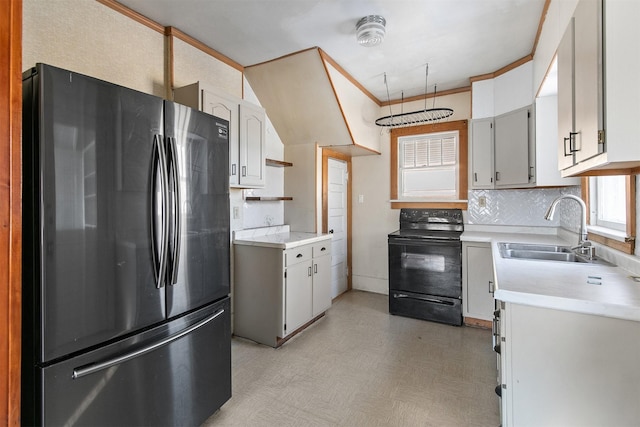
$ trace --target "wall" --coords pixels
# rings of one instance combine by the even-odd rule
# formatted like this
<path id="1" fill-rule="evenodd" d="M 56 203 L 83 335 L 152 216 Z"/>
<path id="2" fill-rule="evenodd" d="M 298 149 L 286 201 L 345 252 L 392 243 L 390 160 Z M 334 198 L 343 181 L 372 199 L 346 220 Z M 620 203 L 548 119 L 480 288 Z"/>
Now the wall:
<path id="1" fill-rule="evenodd" d="M 93 0 L 59 0 L 53 1 L 23 0 L 23 68 L 27 69 L 40 62 L 88 75 L 158 96 L 164 96 L 164 35 L 140 24 L 125 16 Z"/>
<path id="2" fill-rule="evenodd" d="M 380 155 L 352 157 L 352 288 L 380 293 L 388 293 L 388 267 L 387 234 L 399 228 L 399 210 L 392 210 L 390 206 L 390 152 L 390 135 L 387 128 L 379 128 L 378 133 L 380 141 Z M 470 91 L 436 98 L 435 107 L 448 107 L 454 109 L 454 114 L 449 120 L 464 120 L 470 118 L 471 98 Z M 402 110 L 406 112 L 415 111 L 424 109 L 424 100 L 393 106 L 391 111 L 396 114 Z M 390 115 L 389 106 L 380 108 L 379 117 Z M 432 108 L 433 100 L 428 99 L 428 108 Z M 364 201 L 359 202 L 360 195 Z"/>

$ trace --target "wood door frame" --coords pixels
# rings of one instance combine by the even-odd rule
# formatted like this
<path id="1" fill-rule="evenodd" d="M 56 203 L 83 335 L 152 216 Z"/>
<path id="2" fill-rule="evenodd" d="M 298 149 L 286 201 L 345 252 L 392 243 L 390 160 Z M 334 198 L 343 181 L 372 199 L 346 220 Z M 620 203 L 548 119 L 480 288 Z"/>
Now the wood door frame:
<path id="1" fill-rule="evenodd" d="M 351 156 L 335 151 L 329 148 L 322 148 L 322 233 L 328 233 L 328 162 L 329 158 L 346 162 L 347 166 L 347 256 L 347 267 L 348 271 L 347 282 L 347 291 L 352 290 L 352 200 L 351 193 L 352 189 L 351 178 L 351 172 L 352 168 L 351 161 Z"/>
<path id="2" fill-rule="evenodd" d="M 0 412 L 2 416 L 0 424 L 8 426 L 20 426 L 20 380 L 21 358 L 21 261 L 22 240 L 21 225 L 22 208 L 21 201 L 22 175 L 21 162 L 22 105 L 22 0 L 0 1 L 0 92 L 0 285 L 0 374 Z"/>

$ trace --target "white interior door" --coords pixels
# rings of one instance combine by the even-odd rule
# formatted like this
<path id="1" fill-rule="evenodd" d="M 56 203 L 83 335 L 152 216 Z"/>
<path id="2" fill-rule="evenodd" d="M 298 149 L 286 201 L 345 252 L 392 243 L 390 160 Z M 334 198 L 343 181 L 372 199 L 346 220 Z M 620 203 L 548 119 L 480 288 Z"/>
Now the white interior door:
<path id="1" fill-rule="evenodd" d="M 329 232 L 333 234 L 332 243 L 331 263 L 332 269 L 331 292 L 331 297 L 334 298 L 347 290 L 347 178 L 347 164 L 345 161 L 329 158 L 328 161 L 328 204 L 327 208 L 328 214 L 327 223 Z"/>

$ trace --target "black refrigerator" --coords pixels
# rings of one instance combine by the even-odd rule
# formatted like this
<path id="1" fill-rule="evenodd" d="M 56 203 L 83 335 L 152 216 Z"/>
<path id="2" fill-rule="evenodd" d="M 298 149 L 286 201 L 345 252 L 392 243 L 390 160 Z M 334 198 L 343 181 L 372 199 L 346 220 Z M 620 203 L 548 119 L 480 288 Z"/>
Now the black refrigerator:
<path id="1" fill-rule="evenodd" d="M 143 425 L 198 426 L 231 397 L 231 361 L 229 279 L 230 260 L 228 166 L 228 122 L 190 108 L 94 78 L 39 63 L 23 74 L 23 271 L 22 425 Z"/>

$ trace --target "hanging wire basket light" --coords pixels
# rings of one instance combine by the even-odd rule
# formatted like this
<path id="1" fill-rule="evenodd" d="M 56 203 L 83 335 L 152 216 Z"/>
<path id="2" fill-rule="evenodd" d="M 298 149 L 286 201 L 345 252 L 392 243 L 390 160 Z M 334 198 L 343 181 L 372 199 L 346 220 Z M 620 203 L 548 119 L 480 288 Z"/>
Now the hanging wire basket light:
<path id="1" fill-rule="evenodd" d="M 435 108 L 436 88 L 434 86 L 433 103 L 433 107 L 427 110 L 427 101 L 428 63 L 426 67 L 425 86 L 425 106 L 423 110 L 405 113 L 393 114 L 391 110 L 391 104 L 389 98 L 389 91 L 385 72 L 384 80 L 387 91 L 387 95 L 390 115 L 379 118 L 374 123 L 379 126 L 392 128 L 405 127 L 416 125 L 428 122 L 439 121 L 452 116 L 454 112 L 452 108 Z"/>

